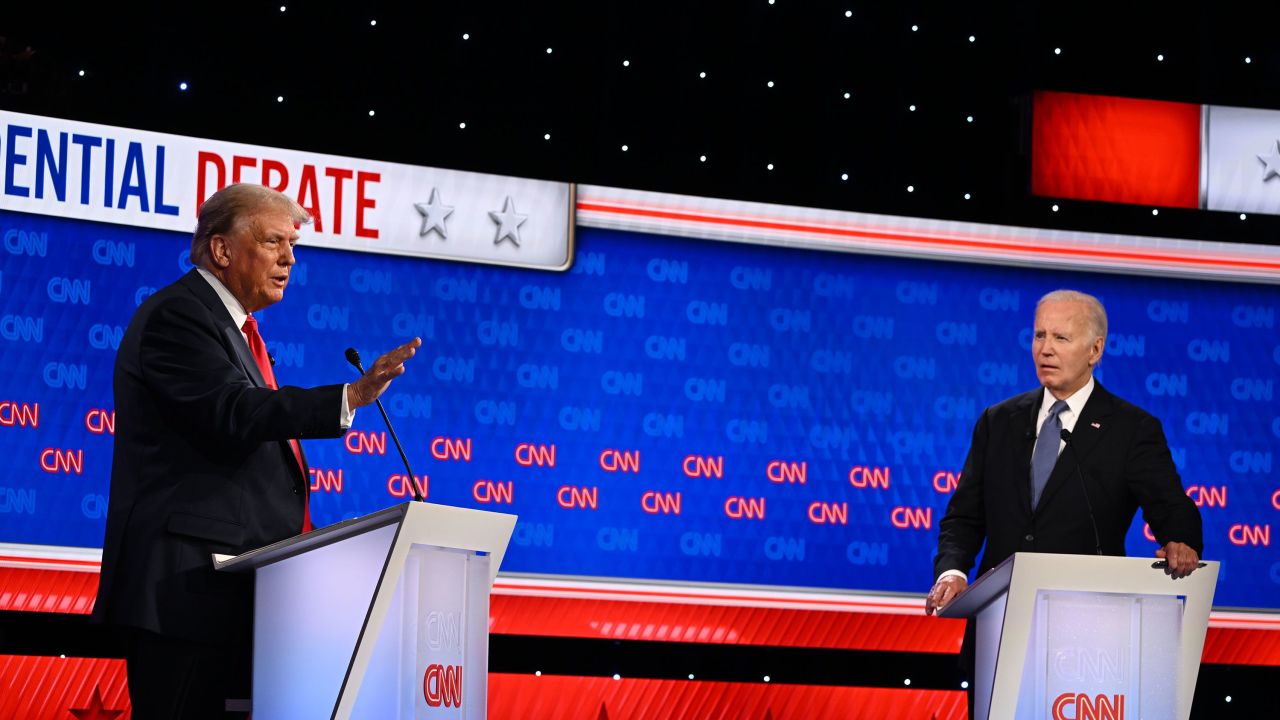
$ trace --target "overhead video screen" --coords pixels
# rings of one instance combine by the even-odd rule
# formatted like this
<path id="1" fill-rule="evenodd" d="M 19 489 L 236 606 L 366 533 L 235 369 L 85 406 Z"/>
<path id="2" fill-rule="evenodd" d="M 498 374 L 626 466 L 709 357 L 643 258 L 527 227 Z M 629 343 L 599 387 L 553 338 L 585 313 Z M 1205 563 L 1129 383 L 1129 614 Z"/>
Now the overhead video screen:
<path id="1" fill-rule="evenodd" d="M 1036 386 L 1030 355 L 1030 324 L 1038 295 L 1065 285 L 1097 294 L 1108 305 L 1112 332 L 1098 378 L 1107 388 L 1161 417 L 1184 485 L 1204 515 L 1206 558 L 1223 561 L 1216 606 L 1279 608 L 1280 560 L 1269 545 L 1280 503 L 1272 457 L 1280 443 L 1280 408 L 1274 394 L 1280 351 L 1274 324 L 1280 289 L 1266 285 L 1047 271 L 736 244 L 578 227 L 574 268 L 562 274 L 305 247 L 283 302 L 257 314 L 281 383 L 305 386 L 351 380 L 342 350 L 353 344 L 367 360 L 415 335 L 425 346 L 383 399 L 430 501 L 516 513 L 521 517 L 503 566 L 508 572 L 919 593 L 930 584 L 937 527 L 963 462 L 974 422 L 985 406 Z M 189 269 L 187 234 L 0 211 L 0 455 L 0 542 L 95 547 L 102 541 L 114 427 L 111 380 L 115 346 L 139 302 Z M 364 409 L 345 439 L 303 442 L 312 468 L 312 515 L 322 525 L 405 501 L 408 481 L 377 410 Z M 1156 550 L 1139 517 L 1128 535 L 1129 553 L 1147 557 Z"/>

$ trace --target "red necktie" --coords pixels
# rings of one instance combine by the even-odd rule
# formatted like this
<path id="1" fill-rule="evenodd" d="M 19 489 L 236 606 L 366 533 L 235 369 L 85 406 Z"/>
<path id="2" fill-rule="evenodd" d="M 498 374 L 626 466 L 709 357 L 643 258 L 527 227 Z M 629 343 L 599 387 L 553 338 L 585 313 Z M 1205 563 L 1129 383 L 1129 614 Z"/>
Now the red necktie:
<path id="1" fill-rule="evenodd" d="M 251 353 L 266 385 L 274 390 L 278 388 L 265 344 L 259 332 L 255 318 L 249 315 L 241 328 L 246 335 Z M 307 479 L 306 465 L 303 460 L 299 443 L 296 439 L 290 439 L 289 443 L 304 480 L 304 493 Z M 301 532 L 306 533 L 312 531 L 313 527 L 309 513 L 309 492 L 304 498 L 304 518 Z"/>

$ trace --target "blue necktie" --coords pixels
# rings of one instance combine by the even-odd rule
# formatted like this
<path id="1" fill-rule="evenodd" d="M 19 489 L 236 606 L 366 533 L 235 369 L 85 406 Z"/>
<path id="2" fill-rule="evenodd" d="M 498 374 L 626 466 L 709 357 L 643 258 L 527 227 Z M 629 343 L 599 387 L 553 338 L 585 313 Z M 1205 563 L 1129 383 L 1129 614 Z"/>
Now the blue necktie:
<path id="1" fill-rule="evenodd" d="M 1057 461 L 1062 429 L 1059 414 L 1068 407 L 1065 401 L 1059 400 L 1052 405 L 1042 426 L 1034 449 L 1031 466 L 1031 506 L 1035 508 Z"/>

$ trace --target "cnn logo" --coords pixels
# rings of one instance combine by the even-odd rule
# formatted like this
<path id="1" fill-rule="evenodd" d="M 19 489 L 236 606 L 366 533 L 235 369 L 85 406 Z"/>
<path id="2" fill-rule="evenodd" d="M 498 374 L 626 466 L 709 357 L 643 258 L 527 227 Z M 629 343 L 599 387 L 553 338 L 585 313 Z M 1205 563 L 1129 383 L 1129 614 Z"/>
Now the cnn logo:
<path id="1" fill-rule="evenodd" d="M 1063 693 L 1054 700 L 1052 707 L 1052 720 L 1124 720 L 1124 695 L 1117 694 L 1109 697 L 1103 694 L 1099 694 L 1092 698 L 1083 693 Z"/>
<path id="2" fill-rule="evenodd" d="M 461 666 L 430 664 L 425 670 L 423 684 L 423 688 L 425 703 L 430 707 L 460 707 L 462 703 L 463 683 L 462 685 L 463 670 Z"/>

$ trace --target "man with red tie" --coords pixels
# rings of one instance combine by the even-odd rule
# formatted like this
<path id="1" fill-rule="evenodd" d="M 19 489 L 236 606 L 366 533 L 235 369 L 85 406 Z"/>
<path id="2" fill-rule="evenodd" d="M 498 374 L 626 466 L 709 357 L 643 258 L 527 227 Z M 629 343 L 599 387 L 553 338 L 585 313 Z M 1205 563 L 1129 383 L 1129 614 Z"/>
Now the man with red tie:
<path id="1" fill-rule="evenodd" d="M 192 271 L 147 299 L 137 310 L 119 346 L 114 375 L 116 426 L 108 517 L 95 618 L 123 628 L 134 719 L 226 717 L 226 700 L 249 698 L 252 620 L 252 577 L 214 572 L 210 554 L 236 554 L 311 530 L 306 463 L 297 439 L 339 437 L 350 425 L 354 411 L 379 397 L 422 343 L 417 338 L 379 358 L 366 375 L 352 383 L 308 388 L 278 386 L 253 313 L 282 300 L 293 265 L 299 225 L 311 221 L 305 210 L 281 193 L 258 185 L 236 184 L 219 191 L 202 205 L 191 248 Z"/>

